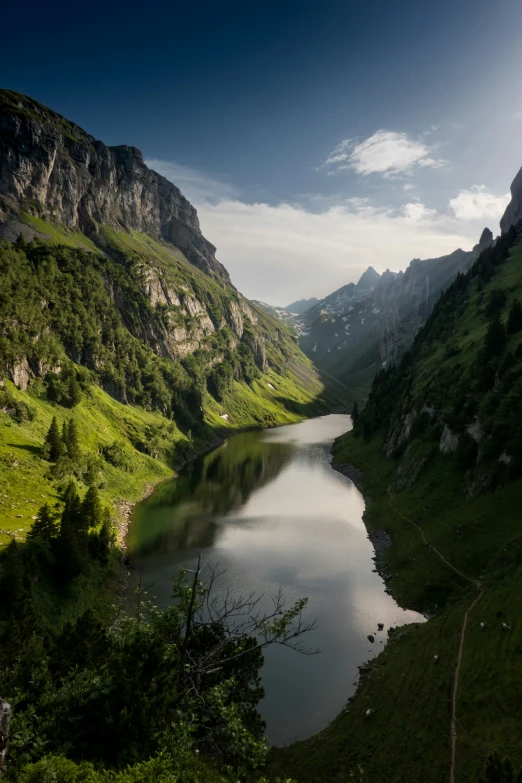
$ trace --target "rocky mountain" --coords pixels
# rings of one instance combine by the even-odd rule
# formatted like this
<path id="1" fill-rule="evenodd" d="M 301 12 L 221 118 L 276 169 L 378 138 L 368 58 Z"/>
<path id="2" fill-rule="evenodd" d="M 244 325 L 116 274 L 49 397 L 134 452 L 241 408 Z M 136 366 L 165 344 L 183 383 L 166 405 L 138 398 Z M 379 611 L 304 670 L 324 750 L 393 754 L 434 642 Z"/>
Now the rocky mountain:
<path id="1" fill-rule="evenodd" d="M 459 273 L 467 270 L 482 251 L 493 243 L 493 235 L 489 229 L 485 229 L 478 244 L 469 253 L 460 249 L 447 256 L 433 259 L 413 259 L 404 272 L 394 273 L 387 269 L 381 276 L 370 266 L 356 284 L 351 283 L 339 289 L 318 303 L 299 318 L 300 328 L 299 344 L 303 351 L 312 358 L 315 364 L 347 383 L 356 397 L 364 398 L 376 372 L 401 356 L 414 339 L 415 335 L 430 313 L 441 292 Z"/>
<path id="2" fill-rule="evenodd" d="M 302 315 L 319 302 L 317 298 L 314 297 L 309 299 L 304 299 L 298 300 L 283 308 L 287 313 L 297 315 Z"/>
<path id="3" fill-rule="evenodd" d="M 3 223 L 2 237 L 11 239 L 21 233 L 17 218 L 21 207 L 31 213 L 81 232 L 101 245 L 100 224 L 118 230 L 133 230 L 178 247 L 190 262 L 203 271 L 230 284 L 228 272 L 215 258 L 216 249 L 201 233 L 196 210 L 170 181 L 145 166 L 141 152 L 127 145 L 108 147 L 71 122 L 30 98 L 9 90 L 0 90 L 0 219 Z M 26 239 L 31 234 L 22 228 Z"/>
<path id="4" fill-rule="evenodd" d="M 513 181 L 510 188 L 511 195 L 511 199 L 500 222 L 500 226 L 502 234 L 506 233 L 510 228 L 512 226 L 517 224 L 522 218 L 522 167 L 518 172 Z"/>
<path id="5" fill-rule="evenodd" d="M 286 329 L 236 291 L 225 268 L 216 259 L 214 246 L 201 234 L 196 210 L 173 184 L 145 166 L 140 150 L 128 146 L 108 147 L 68 120 L 26 96 L 3 89 L 0 93 L 0 251 L 4 296 L 0 298 L 0 372 L 22 389 L 73 362 L 94 372 L 101 386 L 120 402 L 157 407 L 168 415 L 188 403 L 195 421 L 203 417 L 202 400 L 207 391 L 220 401 L 239 382 L 252 380 L 257 373 L 281 372 L 297 383 L 320 389 L 320 381 Z"/>
<path id="6" fill-rule="evenodd" d="M 283 322 L 293 335 L 298 335 L 298 324 L 295 318 L 295 315 L 288 312 L 286 308 L 274 306 L 260 300 L 252 300 L 252 302 L 257 307 L 279 321 Z"/>

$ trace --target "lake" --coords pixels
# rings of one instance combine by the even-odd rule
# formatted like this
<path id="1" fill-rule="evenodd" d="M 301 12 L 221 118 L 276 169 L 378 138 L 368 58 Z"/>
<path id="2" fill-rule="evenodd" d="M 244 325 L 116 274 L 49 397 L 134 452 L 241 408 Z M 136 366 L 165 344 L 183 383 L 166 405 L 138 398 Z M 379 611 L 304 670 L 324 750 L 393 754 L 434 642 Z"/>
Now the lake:
<path id="1" fill-rule="evenodd" d="M 319 655 L 305 656 L 281 646 L 266 650 L 262 678 L 266 693 L 259 710 L 267 723 L 267 738 L 276 745 L 285 745 L 320 731 L 337 715 L 355 689 L 359 665 L 380 652 L 387 639 L 386 628 L 404 623 L 425 621 L 421 614 L 401 609 L 384 590 L 385 584 L 374 570 L 373 551 L 362 518 L 366 503 L 353 482 L 332 469 L 330 450 L 334 439 L 352 427 L 349 415 L 329 415 L 283 427 L 234 435 L 218 448 L 192 461 L 178 478 L 160 485 L 150 497 L 136 506 L 129 534 L 129 549 L 135 580 L 137 573 L 161 606 L 170 601 L 172 578 L 181 566 L 193 567 L 201 551 L 205 562 L 227 570 L 221 581 L 223 588 L 242 594 L 255 590 L 272 596 L 281 585 L 289 604 L 306 595 L 309 600 L 304 619 L 317 620 L 318 627 L 303 639 L 308 646 L 321 649 Z M 367 635 L 375 635 L 375 643 L 368 642 Z M 377 631 L 378 623 L 384 623 L 384 632 Z"/>

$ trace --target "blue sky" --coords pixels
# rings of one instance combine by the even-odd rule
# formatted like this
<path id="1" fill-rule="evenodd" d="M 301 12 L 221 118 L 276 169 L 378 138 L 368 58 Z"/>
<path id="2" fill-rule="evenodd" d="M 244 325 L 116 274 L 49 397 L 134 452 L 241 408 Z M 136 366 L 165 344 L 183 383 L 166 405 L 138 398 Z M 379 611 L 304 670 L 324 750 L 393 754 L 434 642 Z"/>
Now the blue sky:
<path id="1" fill-rule="evenodd" d="M 2 38 L 2 85 L 24 92 L 59 111 L 108 144 L 128 143 L 139 147 L 153 167 L 172 179 L 197 206 L 204 234 L 218 247 L 218 257 L 228 267 L 237 286 L 249 296 L 281 304 L 303 296 L 323 295 L 358 277 L 370 262 L 379 270 L 404 268 L 412 257 L 431 257 L 474 244 L 485 224 L 496 233 L 510 183 L 522 163 L 522 46 L 522 4 L 517 0 L 427 0 L 384 2 L 269 2 L 262 3 L 226 2 L 124 4 L 119 2 L 80 5 L 13 4 L 3 12 L 3 28 L 13 33 Z"/>

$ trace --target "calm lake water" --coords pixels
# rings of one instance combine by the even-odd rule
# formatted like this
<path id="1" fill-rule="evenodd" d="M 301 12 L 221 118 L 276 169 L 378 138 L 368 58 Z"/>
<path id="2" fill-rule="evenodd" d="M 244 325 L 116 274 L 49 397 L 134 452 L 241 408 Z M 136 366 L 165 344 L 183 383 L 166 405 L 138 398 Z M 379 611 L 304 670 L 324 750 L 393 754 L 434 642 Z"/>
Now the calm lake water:
<path id="1" fill-rule="evenodd" d="M 267 650 L 262 675 L 266 695 L 259 708 L 267 724 L 267 736 L 273 744 L 284 745 L 322 730 L 344 706 L 348 697 L 354 692 L 358 665 L 377 654 L 386 640 L 387 627 L 425 619 L 419 614 L 401 609 L 385 591 L 383 581 L 373 570 L 373 549 L 362 520 L 365 500 L 351 481 L 330 468 L 330 450 L 333 440 L 352 426 L 348 415 L 329 415 L 294 425 L 236 435 L 219 448 L 195 460 L 178 479 L 162 484 L 151 496 L 136 507 L 129 535 L 129 546 L 133 566 L 140 569 L 143 586 L 153 585 L 150 591 L 161 605 L 169 602 L 173 575 L 183 564 L 192 568 L 200 551 L 204 561 L 227 569 L 221 586 L 242 594 L 255 590 L 272 596 L 282 585 L 289 604 L 306 595 L 310 599 L 305 618 L 318 621 L 318 628 L 305 637 L 306 644 L 320 648 L 320 654 L 309 657 L 281 647 Z M 384 623 L 385 632 L 378 632 L 377 623 Z M 374 645 L 365 637 L 375 635 Z"/>

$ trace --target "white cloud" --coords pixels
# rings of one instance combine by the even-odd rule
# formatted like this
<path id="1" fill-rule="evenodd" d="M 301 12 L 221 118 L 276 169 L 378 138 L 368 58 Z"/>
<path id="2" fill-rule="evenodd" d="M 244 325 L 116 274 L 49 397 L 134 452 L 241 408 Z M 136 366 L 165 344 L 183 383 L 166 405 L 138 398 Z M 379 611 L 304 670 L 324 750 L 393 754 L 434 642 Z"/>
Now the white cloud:
<path id="1" fill-rule="evenodd" d="M 404 269 L 413 257 L 435 257 L 449 253 L 459 247 L 470 248 L 479 240 L 475 229 L 467 231 L 451 217 L 434 215 L 432 211 L 424 207 L 421 215 L 417 208 L 416 220 L 409 215 L 373 208 L 369 214 L 364 207 L 344 204 L 316 214 L 296 205 L 247 204 L 234 200 L 227 200 L 215 205 L 197 204 L 202 231 L 218 247 L 218 257 L 227 267 L 236 286 L 248 296 L 283 306 L 298 298 L 325 295 L 348 282 L 355 281 L 370 264 L 381 272 L 387 268 Z"/>
<path id="2" fill-rule="evenodd" d="M 408 203 L 403 206 L 403 213 L 406 219 L 411 222 L 417 222 L 431 217 L 437 215 L 436 210 L 428 208 L 428 207 L 418 200 Z"/>
<path id="3" fill-rule="evenodd" d="M 420 140 L 413 139 L 405 133 L 380 129 L 361 143 L 356 143 L 351 139 L 344 140 L 330 153 L 323 166 L 330 173 L 335 173 L 342 170 L 352 170 L 364 176 L 374 173 L 378 173 L 388 177 L 393 175 L 410 173 L 416 168 L 438 168 L 444 165 L 445 161 L 434 157 L 436 146 L 428 144 Z"/>
<path id="4" fill-rule="evenodd" d="M 407 183 L 402 186 L 403 191 L 409 191 L 415 189 L 415 184 L 411 183 Z"/>
<path id="5" fill-rule="evenodd" d="M 463 221 L 483 220 L 498 221 L 502 215 L 510 199 L 509 193 L 499 196 L 497 196 L 487 190 L 486 186 L 482 185 L 474 186 L 467 190 L 461 190 L 457 196 L 449 200 L 449 208 L 457 219 Z"/>
<path id="6" fill-rule="evenodd" d="M 147 166 L 160 174 L 177 186 L 189 201 L 194 202 L 203 200 L 213 202 L 219 201 L 223 199 L 237 197 L 238 191 L 233 186 L 205 175 L 193 168 L 172 162 L 155 159 L 149 159 L 144 161 Z"/>
<path id="7" fill-rule="evenodd" d="M 232 188 L 192 169 L 155 160 L 148 162 L 150 166 L 174 181 L 197 208 L 203 233 L 217 248 L 217 257 L 227 268 L 235 285 L 247 296 L 283 306 L 301 297 L 324 296 L 349 282 L 356 281 L 370 264 L 381 272 L 387 268 L 404 270 L 412 258 L 431 258 L 447 254 L 459 247 L 470 248 L 478 241 L 478 230 L 472 221 L 468 224 L 455 211 L 442 214 L 413 199 L 399 209 L 375 206 L 370 199 L 357 197 L 346 199 L 339 195 L 337 203 L 333 205 L 329 197 L 306 198 L 309 208 L 299 204 L 244 203 L 232 192 Z"/>

